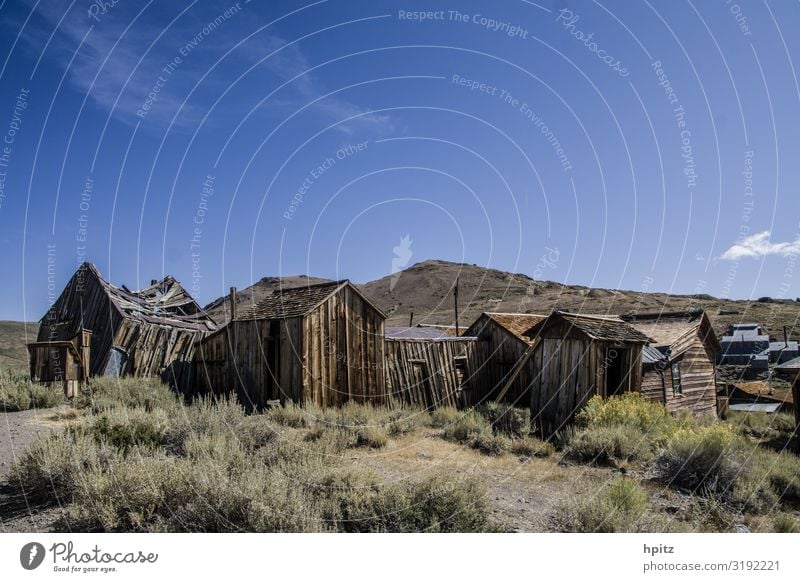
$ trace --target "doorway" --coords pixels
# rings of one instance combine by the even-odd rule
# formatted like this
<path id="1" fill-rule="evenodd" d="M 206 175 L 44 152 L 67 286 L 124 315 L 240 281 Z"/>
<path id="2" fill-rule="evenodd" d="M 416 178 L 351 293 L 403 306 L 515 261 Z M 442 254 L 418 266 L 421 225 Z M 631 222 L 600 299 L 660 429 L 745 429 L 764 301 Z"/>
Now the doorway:
<path id="1" fill-rule="evenodd" d="M 606 387 L 605 393 L 607 397 L 619 395 L 627 391 L 628 385 L 628 349 L 619 347 L 608 347 L 606 351 L 605 365 Z"/>
<path id="2" fill-rule="evenodd" d="M 436 404 L 428 371 L 428 367 L 426 361 L 411 361 L 411 375 L 412 389 L 420 396 L 419 401 L 429 410 L 433 410 Z"/>

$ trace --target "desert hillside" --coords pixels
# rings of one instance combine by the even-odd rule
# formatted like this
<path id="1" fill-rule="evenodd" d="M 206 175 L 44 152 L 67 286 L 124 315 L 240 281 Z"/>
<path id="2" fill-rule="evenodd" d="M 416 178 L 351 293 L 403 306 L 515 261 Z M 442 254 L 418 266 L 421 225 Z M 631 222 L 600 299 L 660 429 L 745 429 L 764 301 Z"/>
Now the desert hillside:
<path id="1" fill-rule="evenodd" d="M 388 325 L 408 325 L 410 313 L 414 312 L 414 323 L 454 324 L 452 292 L 455 280 L 459 279 L 459 298 L 460 324 L 466 327 L 483 311 L 546 313 L 556 307 L 580 312 L 617 314 L 635 312 L 672 311 L 702 308 L 709 312 L 718 334 L 722 334 L 730 323 L 745 321 L 760 321 L 775 338 L 782 337 L 782 327 L 787 325 L 792 336 L 799 334 L 800 302 L 789 300 L 773 300 L 766 298 L 756 301 L 718 299 L 708 295 L 678 295 L 597 289 L 548 281 L 537 281 L 524 274 L 503 272 L 474 265 L 431 260 L 413 265 L 397 275 L 389 276 L 358 286 L 389 316 Z M 266 277 L 238 293 L 238 303 L 256 301 L 280 286 L 288 287 L 325 281 L 318 278 L 302 275 L 287 278 Z M 221 297 L 205 308 L 219 323 L 227 319 L 226 298 Z"/>

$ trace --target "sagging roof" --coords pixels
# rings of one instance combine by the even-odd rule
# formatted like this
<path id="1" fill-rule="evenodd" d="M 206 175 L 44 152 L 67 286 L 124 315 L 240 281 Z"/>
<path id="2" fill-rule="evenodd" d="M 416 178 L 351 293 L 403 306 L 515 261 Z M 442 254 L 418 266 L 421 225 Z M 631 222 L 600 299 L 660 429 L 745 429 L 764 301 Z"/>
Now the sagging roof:
<path id="1" fill-rule="evenodd" d="M 217 325 L 182 286 L 177 280 L 169 276 L 141 290 L 132 291 L 123 287 L 116 287 L 104 279 L 94 264 L 86 262 L 78 269 L 87 271 L 95 277 L 115 307 L 123 317 L 140 320 L 150 323 L 200 331 L 213 331 L 217 329 Z"/>
<path id="2" fill-rule="evenodd" d="M 578 314 L 556 310 L 548 318 L 527 331 L 525 335 L 532 338 L 551 321 L 562 320 L 566 322 L 575 329 L 585 334 L 590 338 L 595 340 L 628 343 L 650 343 L 651 339 L 618 317 L 613 316 Z"/>
<path id="3" fill-rule="evenodd" d="M 482 315 L 525 343 L 529 343 L 531 340 L 525 333 L 537 324 L 545 320 L 548 316 L 537 314 L 509 313 L 491 312 L 485 312 Z"/>
<path id="4" fill-rule="evenodd" d="M 445 331 L 439 330 L 433 327 L 421 327 L 385 327 L 385 339 L 396 340 L 417 340 L 440 341 L 473 341 L 477 338 L 466 336 L 456 336 Z"/>
<path id="5" fill-rule="evenodd" d="M 252 305 L 244 309 L 237 315 L 236 320 L 282 319 L 296 317 L 302 317 L 308 314 L 334 294 L 338 292 L 345 287 L 349 287 L 385 318 L 385 314 L 367 298 L 348 280 L 342 280 L 298 287 L 279 289 Z"/>
<path id="6" fill-rule="evenodd" d="M 699 334 L 703 340 L 710 346 L 713 352 L 721 352 L 721 347 L 712 328 L 709 318 L 703 310 L 659 312 L 648 313 L 626 314 L 619 316 L 622 320 L 627 322 L 640 332 L 653 339 L 653 346 L 668 347 L 673 346 L 674 356 L 680 351 L 680 346 L 691 334 Z"/>

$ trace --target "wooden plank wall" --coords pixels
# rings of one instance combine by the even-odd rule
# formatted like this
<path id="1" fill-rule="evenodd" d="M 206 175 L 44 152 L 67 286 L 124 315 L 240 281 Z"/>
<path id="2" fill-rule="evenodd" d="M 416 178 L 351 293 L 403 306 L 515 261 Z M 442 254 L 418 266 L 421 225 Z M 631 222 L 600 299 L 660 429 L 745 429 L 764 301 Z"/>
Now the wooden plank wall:
<path id="1" fill-rule="evenodd" d="M 195 370 L 200 391 L 221 394 L 233 391 L 245 402 L 261 408 L 270 400 L 279 399 L 283 402 L 313 403 L 323 407 L 340 405 L 350 400 L 380 404 L 388 401 L 384 368 L 384 320 L 382 315 L 349 288 L 345 288 L 328 299 L 306 316 L 276 320 L 236 321 L 203 341 L 197 352 Z"/>
<path id="2" fill-rule="evenodd" d="M 555 329 L 546 333 L 531 360 L 534 377 L 531 387 L 531 416 L 538 430 L 546 437 L 551 436 L 573 421 L 575 416 L 593 395 L 607 396 L 606 384 L 607 350 L 616 347 L 605 342 L 592 341 L 577 334 Z M 627 344 L 621 348 L 625 350 L 623 365 L 625 369 L 623 391 L 639 391 L 641 384 L 641 346 L 637 344 Z"/>
<path id="3" fill-rule="evenodd" d="M 429 409 L 447 406 L 462 408 L 478 404 L 482 398 L 477 371 L 480 366 L 483 352 L 480 341 L 436 341 L 413 339 L 386 339 L 386 382 L 393 403 L 414 405 Z M 462 362 L 463 372 L 459 372 L 458 367 Z"/>
<path id="4" fill-rule="evenodd" d="M 677 359 L 680 370 L 682 393 L 677 396 L 672 390 L 668 390 L 666 405 L 669 411 L 687 410 L 694 416 L 715 415 L 717 406 L 716 399 L 716 385 L 714 355 L 708 352 L 706 347 L 698 335 L 692 335 L 689 347 Z M 670 374 L 670 370 L 666 369 L 665 374 Z M 675 351 L 684 347 L 678 346 Z"/>
<path id="5" fill-rule="evenodd" d="M 51 341 L 70 340 L 82 327 L 92 331 L 90 369 L 91 375 L 102 374 L 106 361 L 106 357 L 114 341 L 115 331 L 121 322 L 122 316 L 110 301 L 102 285 L 88 269 L 81 268 L 72 277 L 59 297 L 45 316 L 40 327 L 37 341 Z"/>
<path id="6" fill-rule="evenodd" d="M 179 328 L 123 317 L 110 300 L 103 285 L 92 272 L 82 267 L 72 277 L 59 297 L 45 316 L 38 335 L 38 341 L 58 341 L 71 339 L 83 328 L 92 332 L 88 357 L 90 375 L 101 375 L 104 371 L 112 345 L 127 351 L 127 359 L 124 374 L 140 377 L 149 376 L 161 376 L 166 381 L 177 382 L 177 389 L 190 390 L 192 380 L 191 373 L 194 349 L 205 332 Z"/>
<path id="7" fill-rule="evenodd" d="M 491 400 L 505 383 L 504 379 L 508 377 L 515 365 L 523 355 L 529 344 L 527 344 L 485 316 L 470 328 L 477 331 L 479 340 L 485 344 L 484 348 L 486 355 L 485 359 L 476 371 L 477 388 L 481 392 L 475 396 L 481 400 Z M 503 401 L 525 407 L 530 399 L 529 388 L 534 379 L 532 368 L 528 364 L 520 373 L 511 386 Z"/>
<path id="8" fill-rule="evenodd" d="M 668 365 L 662 368 L 660 368 L 655 364 L 647 367 L 643 367 L 640 392 L 643 398 L 651 402 L 657 403 L 665 405 L 667 398 L 672 391 L 672 383 L 670 369 Z"/>

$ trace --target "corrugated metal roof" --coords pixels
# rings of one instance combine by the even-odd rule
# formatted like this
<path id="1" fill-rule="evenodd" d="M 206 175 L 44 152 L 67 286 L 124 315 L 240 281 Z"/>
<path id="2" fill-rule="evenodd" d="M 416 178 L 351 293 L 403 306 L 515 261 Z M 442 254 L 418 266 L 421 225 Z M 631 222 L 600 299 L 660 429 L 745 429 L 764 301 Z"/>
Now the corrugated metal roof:
<path id="1" fill-rule="evenodd" d="M 642 350 L 642 363 L 646 365 L 649 364 L 654 364 L 660 362 L 664 362 L 668 361 L 667 356 L 651 345 L 645 345 Z"/>
<path id="2" fill-rule="evenodd" d="M 737 404 L 728 405 L 730 410 L 740 412 L 758 412 L 773 413 L 778 412 L 781 407 L 781 403 L 741 403 Z"/>
<path id="3" fill-rule="evenodd" d="M 472 341 L 476 338 L 464 336 L 456 336 L 446 332 L 430 327 L 385 327 L 385 339 L 410 340 L 452 341 Z"/>

